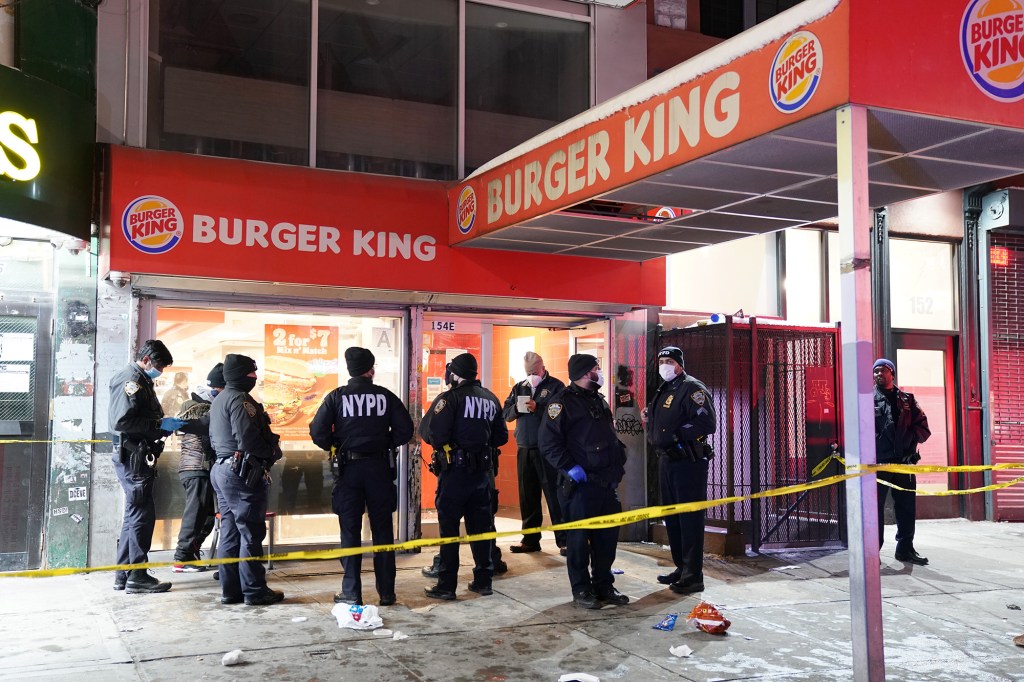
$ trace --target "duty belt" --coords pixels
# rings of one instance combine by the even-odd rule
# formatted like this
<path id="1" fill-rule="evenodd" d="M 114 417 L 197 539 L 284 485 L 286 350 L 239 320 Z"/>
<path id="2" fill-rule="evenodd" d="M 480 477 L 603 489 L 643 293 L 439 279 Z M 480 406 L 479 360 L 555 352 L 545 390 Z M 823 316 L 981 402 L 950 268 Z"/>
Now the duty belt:
<path id="1" fill-rule="evenodd" d="M 342 452 L 346 459 L 350 461 L 375 458 L 383 457 L 387 452 L 386 450 L 367 452 L 359 452 L 347 450 Z"/>

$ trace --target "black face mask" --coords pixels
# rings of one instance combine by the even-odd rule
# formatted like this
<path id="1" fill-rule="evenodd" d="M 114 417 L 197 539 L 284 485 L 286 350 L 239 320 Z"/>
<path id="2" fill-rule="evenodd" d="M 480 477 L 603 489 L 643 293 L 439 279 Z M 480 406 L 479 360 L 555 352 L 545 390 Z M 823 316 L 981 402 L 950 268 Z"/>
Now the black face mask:
<path id="1" fill-rule="evenodd" d="M 453 380 L 452 377 L 451 367 L 451 363 L 447 363 L 445 367 L 445 372 L 444 381 L 446 385 L 452 385 Z"/>
<path id="2" fill-rule="evenodd" d="M 229 387 L 248 393 L 256 386 L 257 378 L 245 376 L 241 378 L 227 382 Z"/>

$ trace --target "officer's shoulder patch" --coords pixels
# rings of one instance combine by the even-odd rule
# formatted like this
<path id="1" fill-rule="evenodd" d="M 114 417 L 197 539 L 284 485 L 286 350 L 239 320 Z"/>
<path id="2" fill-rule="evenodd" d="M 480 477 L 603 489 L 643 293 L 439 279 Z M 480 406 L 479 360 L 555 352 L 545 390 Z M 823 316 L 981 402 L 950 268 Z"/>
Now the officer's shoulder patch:
<path id="1" fill-rule="evenodd" d="M 550 403 L 547 409 L 547 413 L 550 419 L 555 419 L 559 416 L 561 412 L 563 407 L 561 403 Z"/>
<path id="2" fill-rule="evenodd" d="M 133 381 L 126 381 L 124 385 L 124 390 L 127 396 L 132 396 L 140 390 L 140 386 L 137 382 Z"/>
<path id="3" fill-rule="evenodd" d="M 434 414 L 438 414 L 443 411 L 447 404 L 446 400 L 442 398 L 443 399 L 439 399 L 434 408 Z"/>
<path id="4" fill-rule="evenodd" d="M 243 406 L 246 412 L 251 418 L 255 418 L 258 412 L 256 406 L 252 404 L 247 401 L 243 401 Z"/>
<path id="5" fill-rule="evenodd" d="M 671 405 L 674 399 L 674 394 L 669 394 L 663 404 L 663 408 L 669 408 Z"/>
<path id="6" fill-rule="evenodd" d="M 706 398 L 706 394 L 701 390 L 697 390 L 691 394 L 691 399 L 699 406 L 704 406 Z"/>

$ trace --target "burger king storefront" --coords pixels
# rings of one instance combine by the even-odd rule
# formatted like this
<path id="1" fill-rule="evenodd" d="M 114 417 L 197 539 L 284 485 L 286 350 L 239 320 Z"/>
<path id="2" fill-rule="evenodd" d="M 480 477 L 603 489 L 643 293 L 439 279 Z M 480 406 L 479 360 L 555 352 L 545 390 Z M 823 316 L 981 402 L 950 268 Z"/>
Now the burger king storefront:
<path id="1" fill-rule="evenodd" d="M 309 439 L 308 424 L 326 393 L 349 380 L 341 355 L 352 344 L 371 349 L 376 359 L 375 381 L 402 396 L 416 420 L 442 388 L 445 361 L 466 350 L 480 358 L 480 379 L 504 401 L 514 383 L 524 379 L 523 354 L 531 350 L 541 354 L 552 374 L 564 378 L 567 358 L 577 351 L 600 356 L 603 366 L 624 365 L 642 378 L 649 308 L 664 305 L 664 261 L 634 262 L 448 246 L 449 187 L 441 183 L 110 147 L 105 149 L 101 302 L 107 357 L 127 358 L 142 339 L 160 338 L 171 348 L 175 361 L 156 382 L 165 414 L 173 414 L 227 352 L 253 356 L 260 368 L 257 394 L 270 413 L 285 453 L 271 489 L 275 546 L 332 546 L 338 539 L 338 523 L 330 508 L 331 479 L 324 454 Z M 404 539 L 436 534 L 433 511 L 434 477 L 426 471 L 418 439 L 400 453 L 397 535 Z M 172 436 L 159 463 L 156 496 L 159 513 L 153 548 L 174 547 L 184 498 L 176 472 L 180 447 Z M 519 527 L 514 441 L 503 449 L 506 464 L 499 474 L 499 527 Z M 624 496 L 636 507 L 644 505 L 643 446 L 637 442 L 636 470 Z M 105 548 L 93 545 L 94 563 Z"/>

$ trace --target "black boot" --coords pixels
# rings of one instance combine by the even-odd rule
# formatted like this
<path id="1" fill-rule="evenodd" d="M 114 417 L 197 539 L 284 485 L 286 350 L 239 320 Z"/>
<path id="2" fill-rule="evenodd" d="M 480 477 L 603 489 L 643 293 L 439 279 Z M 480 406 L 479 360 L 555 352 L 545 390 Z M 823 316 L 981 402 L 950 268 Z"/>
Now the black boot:
<path id="1" fill-rule="evenodd" d="M 432 564 L 430 567 L 425 567 L 421 569 L 422 576 L 435 579 L 439 577 L 441 562 L 440 552 L 434 556 Z"/>
<path id="2" fill-rule="evenodd" d="M 172 584 L 169 582 L 161 582 L 145 570 L 133 570 L 129 575 L 126 584 L 126 592 L 130 594 L 141 593 L 158 593 L 165 592 L 171 589 Z"/>

